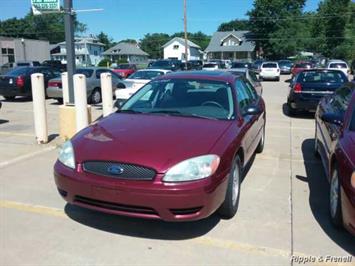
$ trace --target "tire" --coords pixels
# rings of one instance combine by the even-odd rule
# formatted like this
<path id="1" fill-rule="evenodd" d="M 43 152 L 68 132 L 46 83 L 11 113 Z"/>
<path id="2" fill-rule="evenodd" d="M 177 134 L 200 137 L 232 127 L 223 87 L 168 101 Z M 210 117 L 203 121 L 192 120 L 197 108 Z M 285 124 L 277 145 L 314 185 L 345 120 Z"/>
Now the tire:
<path id="1" fill-rule="evenodd" d="M 56 99 L 59 104 L 63 104 L 63 98 L 58 98 Z"/>
<path id="2" fill-rule="evenodd" d="M 262 131 L 263 129 L 262 138 L 260 140 L 258 145 L 256 149 L 256 153 L 262 153 L 264 149 L 265 139 L 265 126 L 264 124 Z"/>
<path id="3" fill-rule="evenodd" d="M 275 80 L 279 82 L 280 81 L 280 77 L 279 77 Z"/>
<path id="4" fill-rule="evenodd" d="M 233 218 L 237 211 L 239 203 L 240 193 L 240 188 L 242 176 L 241 166 L 241 162 L 239 157 L 238 156 L 234 159 L 228 179 L 228 182 L 227 189 L 224 201 L 218 210 L 218 213 L 222 218 L 229 219 Z"/>
<path id="5" fill-rule="evenodd" d="M 341 227 L 342 225 L 342 216 L 341 201 L 340 186 L 339 179 L 339 175 L 337 167 L 335 167 L 334 171 L 333 171 L 330 183 L 329 196 L 329 210 L 331 222 L 337 227 Z"/>
<path id="6" fill-rule="evenodd" d="M 16 97 L 17 96 L 4 96 L 5 100 L 9 101 L 13 101 Z"/>
<path id="7" fill-rule="evenodd" d="M 288 114 L 291 116 L 296 116 L 298 114 L 298 110 L 294 108 L 291 107 L 290 103 L 287 104 L 288 108 Z"/>
<path id="8" fill-rule="evenodd" d="M 101 90 L 97 88 L 95 89 L 94 89 L 90 96 L 90 98 L 89 102 L 92 104 L 97 104 L 101 103 L 102 99 Z"/>

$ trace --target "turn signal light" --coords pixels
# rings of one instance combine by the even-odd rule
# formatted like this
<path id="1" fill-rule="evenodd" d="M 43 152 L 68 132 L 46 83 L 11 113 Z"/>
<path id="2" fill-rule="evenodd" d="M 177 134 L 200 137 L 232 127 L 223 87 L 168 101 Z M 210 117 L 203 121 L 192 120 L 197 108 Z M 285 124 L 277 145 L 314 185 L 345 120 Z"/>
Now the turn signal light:
<path id="1" fill-rule="evenodd" d="M 355 189 L 355 171 L 354 171 L 351 178 L 351 184 L 354 189 Z"/>

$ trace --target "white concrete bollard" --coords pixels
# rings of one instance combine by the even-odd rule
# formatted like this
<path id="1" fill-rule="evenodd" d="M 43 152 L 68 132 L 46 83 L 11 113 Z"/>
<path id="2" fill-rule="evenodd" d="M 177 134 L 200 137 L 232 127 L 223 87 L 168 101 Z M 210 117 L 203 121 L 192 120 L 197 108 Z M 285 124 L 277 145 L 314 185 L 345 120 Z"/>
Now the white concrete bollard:
<path id="1" fill-rule="evenodd" d="M 113 101 L 112 82 L 112 75 L 109 73 L 103 73 L 100 75 L 101 79 L 101 85 L 102 99 L 103 111 L 103 115 L 104 117 L 109 115 L 112 113 L 113 109 Z"/>
<path id="2" fill-rule="evenodd" d="M 69 103 L 69 97 L 68 74 L 67 72 L 63 72 L 61 75 L 62 85 L 63 100 L 63 104 L 66 105 Z"/>
<path id="3" fill-rule="evenodd" d="M 36 138 L 38 144 L 43 144 L 48 142 L 48 138 L 47 115 L 46 110 L 45 93 L 44 76 L 40 73 L 35 73 L 31 75 L 32 96 L 33 100 L 34 121 Z"/>
<path id="4" fill-rule="evenodd" d="M 87 98 L 86 79 L 85 75 L 81 74 L 75 74 L 74 77 L 74 97 L 75 101 L 76 121 L 76 132 L 78 132 L 84 128 L 88 126 L 88 119 Z"/>

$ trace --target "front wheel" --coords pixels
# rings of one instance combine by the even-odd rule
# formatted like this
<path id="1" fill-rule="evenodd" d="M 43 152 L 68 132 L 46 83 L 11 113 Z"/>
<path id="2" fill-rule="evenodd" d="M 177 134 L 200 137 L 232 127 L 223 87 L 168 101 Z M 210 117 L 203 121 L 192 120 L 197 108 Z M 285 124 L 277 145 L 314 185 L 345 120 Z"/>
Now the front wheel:
<path id="1" fill-rule="evenodd" d="M 340 190 L 339 175 L 338 170 L 335 166 L 335 168 L 332 175 L 330 185 L 329 199 L 329 203 L 330 217 L 332 222 L 335 226 L 340 227 L 342 224 L 342 219 L 341 198 Z"/>
<path id="2" fill-rule="evenodd" d="M 218 210 L 219 215 L 223 217 L 224 218 L 229 219 L 233 218 L 236 213 L 238 208 L 240 195 L 241 175 L 242 171 L 241 170 L 241 162 L 239 157 L 238 156 L 234 159 L 228 179 L 228 184 L 226 193 L 224 201 Z"/>

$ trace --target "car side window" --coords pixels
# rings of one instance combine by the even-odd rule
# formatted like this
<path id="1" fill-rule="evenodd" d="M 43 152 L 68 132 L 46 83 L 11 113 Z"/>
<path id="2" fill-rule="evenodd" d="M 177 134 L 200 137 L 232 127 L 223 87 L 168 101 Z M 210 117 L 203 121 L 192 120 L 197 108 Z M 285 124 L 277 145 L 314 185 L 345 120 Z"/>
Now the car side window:
<path id="1" fill-rule="evenodd" d="M 243 113 L 244 109 L 248 107 L 250 105 L 251 101 L 250 97 L 247 90 L 247 86 L 245 84 L 242 80 L 237 80 L 236 83 L 236 88 L 238 105 L 241 113 Z"/>
<path id="2" fill-rule="evenodd" d="M 345 86 L 337 90 L 336 91 L 330 103 L 335 112 L 340 112 L 345 113 L 346 109 L 347 109 L 351 99 L 352 91 L 349 87 Z"/>
<path id="3" fill-rule="evenodd" d="M 108 72 L 111 74 L 112 78 L 112 80 L 116 81 L 121 80 L 121 77 L 114 72 L 110 70 Z"/>
<path id="4" fill-rule="evenodd" d="M 246 80 L 245 82 L 247 86 L 247 90 L 250 97 L 254 102 L 257 101 L 257 100 L 259 97 L 254 87 L 250 82 L 251 81 Z"/>
<path id="5" fill-rule="evenodd" d="M 111 72 L 109 70 L 103 69 L 99 69 L 101 70 L 97 70 L 96 73 L 96 79 L 100 79 L 101 78 L 101 74 L 104 73 Z"/>

